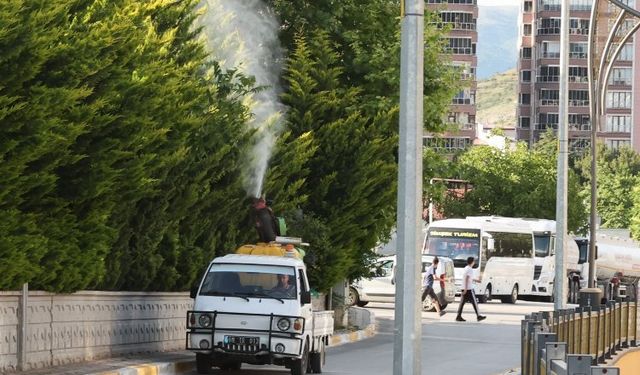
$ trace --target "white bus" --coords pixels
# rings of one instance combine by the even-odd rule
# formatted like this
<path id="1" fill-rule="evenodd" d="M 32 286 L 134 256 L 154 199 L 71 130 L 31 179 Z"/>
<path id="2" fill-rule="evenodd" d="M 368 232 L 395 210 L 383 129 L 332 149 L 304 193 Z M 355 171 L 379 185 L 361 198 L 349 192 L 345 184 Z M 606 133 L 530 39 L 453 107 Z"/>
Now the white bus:
<path id="1" fill-rule="evenodd" d="M 542 219 L 529 219 L 492 216 L 483 216 L 460 219 L 448 219 L 433 222 L 429 225 L 423 246 L 423 254 L 443 256 L 451 258 L 454 262 L 457 288 L 460 293 L 462 271 L 468 257 L 474 257 L 476 261 L 476 276 L 482 281 L 474 285 L 475 292 L 482 303 L 493 298 L 498 298 L 506 303 L 515 303 L 519 295 L 534 295 L 552 298 L 555 269 L 554 251 L 555 247 L 555 221 Z M 575 241 L 567 241 L 566 255 L 568 274 L 570 281 L 577 269 L 578 255 L 578 248 Z"/>

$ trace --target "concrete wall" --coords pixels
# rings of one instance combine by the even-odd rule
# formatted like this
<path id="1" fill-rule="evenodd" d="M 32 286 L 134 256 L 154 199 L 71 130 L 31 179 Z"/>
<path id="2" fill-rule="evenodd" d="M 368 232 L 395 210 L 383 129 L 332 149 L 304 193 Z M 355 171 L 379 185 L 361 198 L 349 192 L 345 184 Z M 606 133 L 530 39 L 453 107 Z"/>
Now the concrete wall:
<path id="1" fill-rule="evenodd" d="M 83 291 L 72 294 L 53 294 L 31 290 L 28 298 L 27 319 L 26 359 L 24 370 L 54 366 L 76 362 L 88 361 L 122 354 L 183 349 L 185 345 L 186 313 L 193 305 L 187 293 L 155 293 Z M 21 292 L 0 292 L 0 372 L 16 371 L 18 362 L 18 310 Z"/>

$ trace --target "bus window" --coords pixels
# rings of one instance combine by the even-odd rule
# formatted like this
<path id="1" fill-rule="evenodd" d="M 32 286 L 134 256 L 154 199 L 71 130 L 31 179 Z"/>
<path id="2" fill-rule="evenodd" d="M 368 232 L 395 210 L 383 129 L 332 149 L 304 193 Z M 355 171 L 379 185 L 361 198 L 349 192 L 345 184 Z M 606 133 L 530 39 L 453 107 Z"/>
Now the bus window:
<path id="1" fill-rule="evenodd" d="M 465 267 L 467 258 L 472 257 L 478 260 L 480 248 L 480 231 L 471 229 L 432 228 L 431 228 L 426 237 L 423 249 L 423 253 L 428 255 L 443 256 L 452 259 L 455 267 Z M 476 267 L 478 266 L 478 262 L 476 262 Z"/>
<path id="2" fill-rule="evenodd" d="M 494 238 L 494 251 L 487 251 L 487 260 L 493 256 L 502 257 L 528 258 L 533 256 L 533 242 L 531 234 L 521 233 L 493 232 L 487 232 Z"/>

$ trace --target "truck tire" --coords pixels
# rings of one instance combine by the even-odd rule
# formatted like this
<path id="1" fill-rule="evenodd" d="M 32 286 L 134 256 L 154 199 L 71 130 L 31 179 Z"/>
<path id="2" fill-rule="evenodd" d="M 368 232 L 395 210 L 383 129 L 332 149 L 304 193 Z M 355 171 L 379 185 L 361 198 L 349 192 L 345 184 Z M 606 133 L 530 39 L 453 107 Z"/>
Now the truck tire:
<path id="1" fill-rule="evenodd" d="M 346 304 L 350 307 L 351 306 L 358 305 L 360 302 L 359 295 L 356 289 L 352 287 L 349 287 L 349 292 L 347 298 Z"/>
<path id="2" fill-rule="evenodd" d="M 491 300 L 492 296 L 491 295 L 491 284 L 488 284 L 483 295 L 479 296 L 478 297 L 478 302 L 481 303 L 486 303 Z"/>
<path id="3" fill-rule="evenodd" d="M 324 364 L 325 358 L 325 353 L 324 342 L 320 341 L 319 347 L 318 351 L 310 353 L 310 365 L 311 373 L 315 373 L 318 374 L 322 373 L 322 369 Z"/>
<path id="4" fill-rule="evenodd" d="M 504 303 L 514 304 L 517 302 L 518 294 L 518 286 L 516 283 L 513 287 L 511 294 L 505 297 L 501 297 L 501 301 Z"/>
<path id="5" fill-rule="evenodd" d="M 307 373 L 309 364 L 309 345 L 308 340 L 305 344 L 304 350 L 301 358 L 292 361 L 291 370 L 291 375 L 303 375 Z"/>
<path id="6" fill-rule="evenodd" d="M 196 353 L 196 365 L 197 373 L 200 374 L 208 374 L 212 373 L 212 362 L 210 357 L 206 354 L 200 353 Z"/>

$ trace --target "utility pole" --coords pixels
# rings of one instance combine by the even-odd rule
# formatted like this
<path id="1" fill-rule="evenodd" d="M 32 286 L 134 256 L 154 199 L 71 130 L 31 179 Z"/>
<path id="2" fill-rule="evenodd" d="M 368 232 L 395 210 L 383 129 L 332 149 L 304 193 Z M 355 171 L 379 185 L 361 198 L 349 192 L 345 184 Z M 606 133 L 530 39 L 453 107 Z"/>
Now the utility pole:
<path id="1" fill-rule="evenodd" d="M 421 375 L 421 314 L 419 310 L 420 291 L 419 287 L 421 259 L 419 248 L 422 232 L 422 178 L 423 89 L 424 69 L 423 65 L 424 47 L 424 0 L 401 0 L 402 4 L 400 112 L 399 126 L 400 130 L 398 186 L 398 215 L 397 219 L 398 235 L 394 337 L 393 375 Z"/>
<path id="2" fill-rule="evenodd" d="M 564 309 L 566 305 L 566 289 L 567 279 L 565 257 L 567 230 L 567 209 L 568 195 L 567 191 L 568 171 L 568 98 L 569 26 L 570 11 L 569 6 L 569 0 L 562 0 L 561 13 L 560 56 L 559 112 L 558 139 L 557 181 L 556 204 L 556 234 L 555 257 L 554 304 L 554 310 Z"/>

